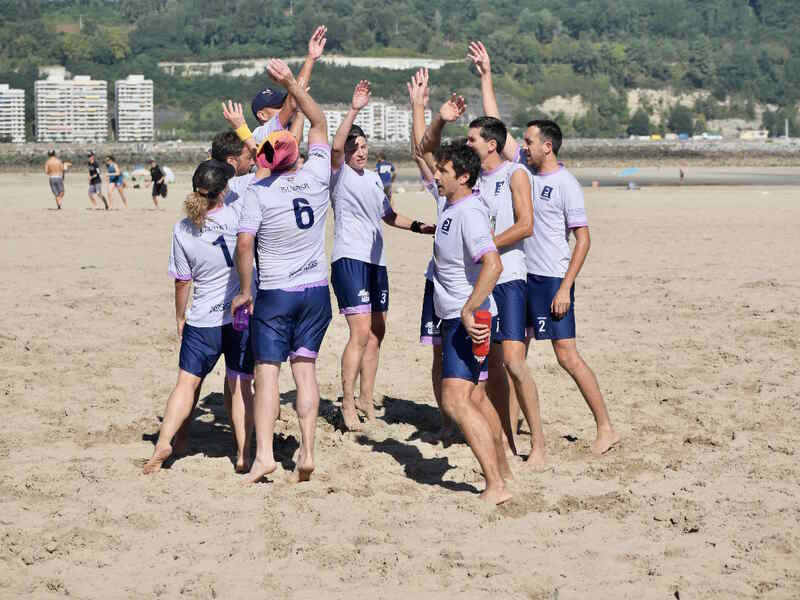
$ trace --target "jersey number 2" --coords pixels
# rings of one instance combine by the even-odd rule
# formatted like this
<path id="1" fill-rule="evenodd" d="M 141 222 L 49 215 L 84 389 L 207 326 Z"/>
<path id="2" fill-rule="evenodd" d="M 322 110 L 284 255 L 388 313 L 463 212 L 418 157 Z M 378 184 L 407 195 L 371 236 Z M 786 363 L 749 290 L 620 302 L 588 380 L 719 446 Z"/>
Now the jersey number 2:
<path id="1" fill-rule="evenodd" d="M 314 214 L 309 202 L 302 198 L 297 198 L 293 200 L 294 213 L 297 225 L 299 229 L 308 229 L 312 227 L 314 223 Z"/>
<path id="2" fill-rule="evenodd" d="M 221 249 L 225 259 L 228 267 L 233 267 L 233 261 L 230 254 L 226 243 L 222 234 L 213 242 L 213 245 L 219 245 Z"/>

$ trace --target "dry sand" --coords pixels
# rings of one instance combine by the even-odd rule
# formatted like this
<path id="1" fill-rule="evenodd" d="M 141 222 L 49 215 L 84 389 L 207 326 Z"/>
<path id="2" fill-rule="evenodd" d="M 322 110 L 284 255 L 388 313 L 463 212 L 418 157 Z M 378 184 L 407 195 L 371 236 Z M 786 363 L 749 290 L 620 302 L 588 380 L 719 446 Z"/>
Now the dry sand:
<path id="1" fill-rule="evenodd" d="M 362 434 L 336 432 L 339 354 L 346 340 L 346 322 L 337 316 L 330 327 L 318 362 L 323 404 L 318 426 L 318 463 L 313 482 L 297 486 L 287 482 L 299 436 L 288 369 L 282 370 L 283 415 L 275 439 L 282 465 L 269 483 L 243 488 L 233 469 L 231 435 L 222 404 L 222 364 L 208 378 L 192 429 L 191 454 L 151 478 L 141 475 L 176 375 L 178 345 L 173 318 L 173 285 L 166 272 L 170 237 L 187 181 L 171 186 L 166 212 L 149 211 L 149 190 L 131 191 L 129 211 L 87 211 L 84 177 L 75 173 L 67 182 L 65 209 L 57 213 L 44 176 L 1 175 L 2 326 L 0 333 L 3 435 L 0 439 L 0 598 L 165 598 L 417 598 L 797 598 L 800 594 L 800 469 L 798 465 L 800 294 L 800 188 L 663 188 L 629 192 L 613 189 L 586 190 L 593 245 L 576 290 L 579 347 L 597 375 L 624 443 L 605 457 L 593 458 L 588 449 L 594 433 L 590 413 L 546 343 L 538 343 L 528 361 L 539 386 L 551 471 L 533 474 L 514 458 L 513 501 L 495 510 L 483 506 L 476 497 L 483 484 L 474 458 L 465 444 L 444 449 L 429 442 L 438 419 L 429 384 L 430 349 L 417 344 L 423 273 L 431 248 L 430 238 L 388 230 L 391 306 L 377 389 L 386 399 L 377 421 Z M 416 191 L 398 196 L 400 210 L 433 219 L 430 198 Z M 526 455 L 530 438 L 523 432 L 517 443 Z"/>

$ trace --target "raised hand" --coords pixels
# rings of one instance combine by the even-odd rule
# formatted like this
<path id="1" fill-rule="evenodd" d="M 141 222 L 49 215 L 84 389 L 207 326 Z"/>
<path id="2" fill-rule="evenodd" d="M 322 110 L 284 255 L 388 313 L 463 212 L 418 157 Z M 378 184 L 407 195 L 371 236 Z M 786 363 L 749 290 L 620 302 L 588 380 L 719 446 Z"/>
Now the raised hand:
<path id="1" fill-rule="evenodd" d="M 225 101 L 222 103 L 223 117 L 229 123 L 233 129 L 237 129 L 246 123 L 241 103 L 235 102 L 228 100 L 226 105 Z"/>
<path id="2" fill-rule="evenodd" d="M 371 87 L 369 81 L 365 80 L 361 80 L 355 87 L 352 99 L 352 103 L 351 105 L 354 110 L 359 110 L 365 107 L 369 102 L 371 94 Z"/>
<path id="3" fill-rule="evenodd" d="M 308 46 L 308 55 L 315 60 L 319 59 L 323 53 L 327 40 L 326 36 L 327 32 L 327 27 L 323 25 L 317 27 L 311 38 L 309 39 Z"/>
<path id="4" fill-rule="evenodd" d="M 449 99 L 444 103 L 440 109 L 439 113 L 442 119 L 447 122 L 454 122 L 466 111 L 466 103 L 463 97 L 453 93 Z"/>
<path id="5" fill-rule="evenodd" d="M 407 87 L 411 103 L 419 105 L 426 106 L 429 99 L 429 89 L 427 84 L 428 78 L 428 70 L 420 68 L 413 76 L 410 83 L 407 83 Z"/>
<path id="6" fill-rule="evenodd" d="M 266 66 L 267 73 L 273 81 L 286 87 L 294 81 L 294 77 L 289 67 L 281 59 L 269 59 L 269 60 Z"/>
<path id="7" fill-rule="evenodd" d="M 488 52 L 481 41 L 477 41 L 475 42 L 470 42 L 467 57 L 472 61 L 480 75 L 491 73 L 491 66 Z"/>

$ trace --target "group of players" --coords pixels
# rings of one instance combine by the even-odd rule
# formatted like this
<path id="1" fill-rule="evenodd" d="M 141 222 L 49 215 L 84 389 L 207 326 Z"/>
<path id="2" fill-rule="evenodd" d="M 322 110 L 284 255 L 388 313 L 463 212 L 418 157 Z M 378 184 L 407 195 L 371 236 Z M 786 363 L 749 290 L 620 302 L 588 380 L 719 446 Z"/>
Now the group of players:
<path id="1" fill-rule="evenodd" d="M 124 193 L 125 183 L 122 172 L 113 155 L 107 155 L 104 160 L 108 190 L 108 199 L 103 193 L 103 177 L 94 152 L 90 151 L 87 156 L 88 176 L 88 198 L 93 209 L 99 209 L 98 201 L 102 202 L 105 210 L 113 210 L 113 197 L 116 190 L 124 207 L 128 208 L 127 198 Z M 63 161 L 58 157 L 55 149 L 50 149 L 44 167 L 44 172 L 48 176 L 50 188 L 56 202 L 57 209 L 61 210 L 65 192 L 65 178 L 71 163 Z M 168 192 L 165 173 L 154 158 L 150 158 L 149 162 L 152 187 L 152 198 L 155 208 L 159 208 L 158 197 L 166 198 Z"/>
<path id="2" fill-rule="evenodd" d="M 296 406 L 302 436 L 295 469 L 298 481 L 308 480 L 314 469 L 315 432 L 319 401 L 315 361 L 332 316 L 325 249 L 325 225 L 329 207 L 334 210 L 334 244 L 330 274 L 340 313 L 346 317 L 350 335 L 341 357 L 342 423 L 348 431 L 360 428 L 359 411 L 374 419 L 373 392 L 390 293 L 381 222 L 420 234 L 433 234 L 433 255 L 427 269 L 421 321 L 421 341 L 433 347 L 432 380 L 434 394 L 442 413 L 442 439 L 446 442 L 459 429 L 479 462 L 487 484 L 481 498 L 496 505 L 512 497 L 504 481 L 513 476 L 505 454 L 516 451 L 513 434 L 520 408 L 531 430 L 532 448 L 526 463 L 541 469 L 546 460 L 537 389 L 525 360 L 530 339 L 550 339 L 559 363 L 574 379 L 595 417 L 598 432 L 591 451 L 601 455 L 618 442 L 595 377 L 575 345 L 574 282 L 589 250 L 589 234 L 581 187 L 557 159 L 563 136 L 552 121 L 529 121 L 521 144 L 512 137 L 498 116 L 488 52 L 480 42 L 471 43 L 468 55 L 480 75 L 485 116 L 470 122 L 468 138 L 442 143 L 443 129 L 464 115 L 464 98 L 452 94 L 426 128 L 424 114 L 429 97 L 428 72 L 420 69 L 408 84 L 413 120 L 412 152 L 424 183 L 437 204 L 436 226 L 411 219 L 394 210 L 379 174 L 366 168 L 369 142 L 354 120 L 370 98 L 369 81 L 356 84 L 350 109 L 329 146 L 324 114 L 308 92 L 311 70 L 324 49 L 326 29 L 319 26 L 309 42 L 309 54 L 296 79 L 284 62 L 273 58 L 267 65 L 268 76 L 287 91 L 267 87 L 253 99 L 252 110 L 261 125 L 250 133 L 238 103 L 223 104 L 223 114 L 233 129 L 214 138 L 210 159 L 199 166 L 193 176 L 193 192 L 185 202 L 188 217 L 174 226 L 169 274 L 175 279 L 176 317 L 181 344 L 178 381 L 169 399 L 156 447 L 143 472 L 152 473 L 186 446 L 188 422 L 203 380 L 223 353 L 226 361 L 225 399 L 237 446 L 236 469 L 254 483 L 274 471 L 273 430 L 279 411 L 278 373 L 288 358 L 297 389 Z M 307 160 L 298 160 L 303 117 L 309 120 Z M 487 361 L 474 356 L 472 343 L 493 342 Z M 250 325 L 239 332 L 231 321 L 243 311 L 250 315 Z M 493 315 L 491 326 L 476 323 L 474 312 L 485 308 Z M 254 426 L 257 453 L 251 462 L 248 452 Z M 191 281 L 194 287 L 191 309 L 186 313 Z M 575 249 L 570 251 L 569 232 L 575 234 Z"/>

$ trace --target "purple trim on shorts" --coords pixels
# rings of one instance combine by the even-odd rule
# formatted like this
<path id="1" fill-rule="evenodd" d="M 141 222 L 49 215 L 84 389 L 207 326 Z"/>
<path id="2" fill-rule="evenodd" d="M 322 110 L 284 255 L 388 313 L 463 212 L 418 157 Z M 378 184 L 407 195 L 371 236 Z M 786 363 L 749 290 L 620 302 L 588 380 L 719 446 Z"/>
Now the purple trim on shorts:
<path id="1" fill-rule="evenodd" d="M 420 344 L 425 345 L 435 346 L 439 346 L 442 344 L 442 340 L 441 336 L 420 336 Z"/>
<path id="2" fill-rule="evenodd" d="M 226 377 L 229 378 L 234 379 L 249 380 L 253 380 L 254 376 L 253 374 L 243 373 L 226 367 Z"/>
<path id="3" fill-rule="evenodd" d="M 486 170 L 481 169 L 481 175 L 486 176 L 488 176 L 492 175 L 500 170 L 508 161 L 503 160 L 498 166 L 493 169 L 489 171 L 484 171 Z"/>
<path id="4" fill-rule="evenodd" d="M 330 151 L 330 145 L 321 143 L 314 143 L 316 144 L 311 144 L 308 149 L 309 152 L 317 148 L 321 148 Z"/>
<path id="5" fill-rule="evenodd" d="M 497 247 L 493 244 L 478 251 L 473 261 L 478 264 L 484 255 L 490 252 L 497 252 Z"/>
<path id="6" fill-rule="evenodd" d="M 358 306 L 350 307 L 345 307 L 340 309 L 339 313 L 344 315 L 365 314 L 373 312 L 371 304 L 363 304 Z"/>
<path id="7" fill-rule="evenodd" d="M 169 271 L 168 274 L 172 277 L 177 280 L 184 281 L 189 281 L 193 280 L 191 275 L 187 276 L 183 276 L 176 273 L 172 271 Z"/>
<path id="8" fill-rule="evenodd" d="M 296 350 L 289 353 L 289 359 L 291 360 L 297 358 L 306 358 L 315 359 L 318 357 L 318 353 L 308 349 L 304 347 L 301 347 Z"/>
<path id="9" fill-rule="evenodd" d="M 257 235 L 257 229 L 243 228 L 239 228 L 237 233 L 244 233 L 252 235 Z"/>
<path id="10" fill-rule="evenodd" d="M 305 284 L 301 284 L 293 287 L 287 288 L 281 288 L 282 291 L 289 292 L 302 292 L 307 289 L 320 287 L 324 287 L 328 286 L 328 279 L 324 279 L 314 282 Z"/>
<path id="11" fill-rule="evenodd" d="M 479 373 L 479 377 L 478 380 L 480 381 L 484 381 L 488 380 L 488 372 L 486 371 L 482 371 Z"/>

